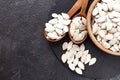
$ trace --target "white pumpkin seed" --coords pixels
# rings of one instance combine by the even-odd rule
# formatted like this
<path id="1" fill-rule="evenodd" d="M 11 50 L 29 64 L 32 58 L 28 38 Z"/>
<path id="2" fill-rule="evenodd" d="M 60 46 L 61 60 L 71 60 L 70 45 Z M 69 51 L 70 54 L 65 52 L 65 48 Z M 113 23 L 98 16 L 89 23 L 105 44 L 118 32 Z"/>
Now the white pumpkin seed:
<path id="1" fill-rule="evenodd" d="M 104 11 L 108 11 L 108 7 L 106 3 L 104 3 L 103 2 L 102 7 Z"/>
<path id="2" fill-rule="evenodd" d="M 68 64 L 72 64 L 74 60 L 74 56 L 70 56 L 72 57 L 68 58 L 67 62 Z"/>
<path id="3" fill-rule="evenodd" d="M 48 23 L 53 24 L 55 24 L 59 21 L 56 19 L 51 19 L 51 21 L 50 19 Z"/>
<path id="4" fill-rule="evenodd" d="M 77 66 L 79 61 L 78 58 L 75 58 L 73 62 L 74 66 Z"/>
<path id="5" fill-rule="evenodd" d="M 97 5 L 96 5 L 98 9 L 99 14 L 102 10 L 102 4 L 101 3 L 97 3 Z"/>
<path id="6" fill-rule="evenodd" d="M 64 25 L 63 27 L 63 24 L 57 23 L 59 24 L 55 24 L 54 27 L 59 29 L 63 29 Z"/>
<path id="7" fill-rule="evenodd" d="M 114 11 L 120 12 L 120 8 L 118 7 L 120 7 L 118 3 L 118 6 L 116 3 L 113 7 L 112 5 Z"/>
<path id="8" fill-rule="evenodd" d="M 82 70 L 80 68 L 76 67 L 75 70 L 77 74 L 78 72 L 78 74 L 82 75 Z"/>
<path id="9" fill-rule="evenodd" d="M 93 59 L 92 57 L 89 63 L 89 67 L 90 66 L 96 63 L 96 58 L 94 57 Z"/>
<path id="10" fill-rule="evenodd" d="M 116 39 L 120 40 L 120 36 Z"/>
<path id="11" fill-rule="evenodd" d="M 107 29 L 108 31 L 112 29 L 113 27 L 112 23 L 108 22 L 107 27 Z"/>
<path id="12" fill-rule="evenodd" d="M 77 51 L 81 50 L 80 49 L 78 45 L 74 45 L 72 46 L 73 50 Z"/>
<path id="13" fill-rule="evenodd" d="M 75 25 L 76 24 L 72 23 L 70 25 L 70 32 L 71 36 L 73 36 L 75 32 Z"/>
<path id="14" fill-rule="evenodd" d="M 56 28 L 55 31 L 56 31 L 58 35 L 62 35 L 63 34 L 63 30 Z"/>
<path id="15" fill-rule="evenodd" d="M 113 37 L 114 35 L 114 38 L 118 38 L 120 36 L 120 32 L 115 32 L 117 33 L 114 33 Z"/>
<path id="16" fill-rule="evenodd" d="M 44 25 L 46 26 L 45 31 L 49 32 L 53 32 L 55 29 L 51 24 L 47 23 Z"/>
<path id="17" fill-rule="evenodd" d="M 107 26 L 106 23 L 102 23 L 104 24 L 101 24 L 100 28 L 103 30 L 105 30 Z"/>
<path id="18" fill-rule="evenodd" d="M 63 18 L 66 20 L 68 20 L 70 18 L 68 14 L 64 13 L 61 13 Z"/>
<path id="19" fill-rule="evenodd" d="M 93 34 L 97 34 L 96 33 L 98 29 L 98 24 L 96 22 L 94 25 L 93 23 L 92 30 Z"/>
<path id="20" fill-rule="evenodd" d="M 82 17 L 82 22 L 85 26 L 86 24 L 86 18 Z"/>
<path id="21" fill-rule="evenodd" d="M 78 36 L 79 34 L 79 30 L 76 30 L 73 36 L 73 39 L 77 41 L 79 40 Z"/>
<path id="22" fill-rule="evenodd" d="M 111 13 L 113 17 L 120 17 L 120 13 L 116 11 L 112 11 Z"/>
<path id="23" fill-rule="evenodd" d="M 113 45 L 113 46 L 116 51 L 119 51 L 119 46 L 116 44 Z"/>
<path id="24" fill-rule="evenodd" d="M 89 63 L 89 62 L 91 59 L 91 54 L 88 54 L 86 57 L 86 59 L 85 64 Z"/>
<path id="25" fill-rule="evenodd" d="M 67 50 L 70 50 L 72 48 L 73 42 L 71 40 L 68 44 L 68 46 Z"/>
<path id="26" fill-rule="evenodd" d="M 70 50 L 71 55 L 72 54 L 76 54 L 76 49 L 75 51 L 72 47 Z"/>
<path id="27" fill-rule="evenodd" d="M 113 34 L 107 34 L 106 36 L 105 34 L 105 39 L 108 40 L 114 39 L 113 38 Z"/>
<path id="28" fill-rule="evenodd" d="M 104 30 L 100 30 L 98 33 L 99 36 L 103 38 L 105 37 L 106 31 Z"/>
<path id="29" fill-rule="evenodd" d="M 69 64 L 69 66 L 70 70 L 74 71 L 75 69 L 75 68 L 74 64 Z"/>
<path id="30" fill-rule="evenodd" d="M 78 63 L 78 67 L 83 70 L 85 69 L 85 67 L 83 63 L 84 62 L 79 61 Z"/>
<path id="31" fill-rule="evenodd" d="M 84 52 L 83 50 L 83 55 L 81 56 L 86 56 L 89 52 L 89 50 L 85 50 Z"/>
<path id="32" fill-rule="evenodd" d="M 101 10 L 99 12 L 100 17 L 99 18 L 102 16 L 103 16 L 107 17 L 105 12 Z M 102 17 L 101 19 L 103 19 Z"/>
<path id="33" fill-rule="evenodd" d="M 104 41 L 103 43 L 102 41 L 102 45 L 103 47 L 108 49 L 109 47 L 110 49 L 110 44 Z"/>
<path id="34" fill-rule="evenodd" d="M 57 33 L 55 32 L 50 32 L 46 35 L 50 38 L 53 39 L 57 39 L 58 37 Z"/>
<path id="35" fill-rule="evenodd" d="M 66 51 L 65 53 L 67 56 L 66 55 L 67 59 L 73 58 L 72 57 L 75 55 L 72 53 L 70 53 L 70 51 Z"/>
<path id="36" fill-rule="evenodd" d="M 81 58 L 81 62 L 83 62 L 83 64 L 86 60 L 87 56 L 83 54 Z"/>
<path id="37" fill-rule="evenodd" d="M 72 20 L 63 20 L 63 25 L 69 25 L 71 21 Z"/>
<path id="38" fill-rule="evenodd" d="M 62 23 L 63 21 L 64 20 L 62 15 L 58 14 L 58 22 Z"/>
<path id="39" fill-rule="evenodd" d="M 86 29 L 86 24 L 81 24 L 78 29 L 81 31 L 87 30 Z"/>
<path id="40" fill-rule="evenodd" d="M 94 8 L 92 14 L 94 16 L 96 16 L 98 13 L 98 8 Z"/>
<path id="41" fill-rule="evenodd" d="M 80 45 L 80 50 L 83 51 L 85 50 L 85 45 L 83 44 Z"/>
<path id="42" fill-rule="evenodd" d="M 62 46 L 62 49 L 65 50 L 68 48 L 68 43 L 66 42 L 64 42 Z"/>
<path id="43" fill-rule="evenodd" d="M 113 18 L 112 21 L 116 23 L 119 22 L 120 22 L 120 18 Z"/>
<path id="44" fill-rule="evenodd" d="M 72 22 L 75 23 L 79 21 L 80 19 L 81 21 L 81 17 L 76 17 L 72 19 Z"/>
<path id="45" fill-rule="evenodd" d="M 117 52 L 115 48 L 113 47 L 111 47 L 110 50 L 114 52 Z"/>
<path id="46" fill-rule="evenodd" d="M 113 7 L 112 3 L 113 2 L 110 2 L 107 4 L 109 11 L 112 11 L 113 8 L 112 5 Z"/>
<path id="47" fill-rule="evenodd" d="M 68 26 L 64 26 L 63 29 L 64 32 L 68 32 Z"/>
<path id="48" fill-rule="evenodd" d="M 109 33 L 113 34 L 118 31 L 117 30 L 116 28 L 112 28 L 109 32 Z"/>
<path id="49" fill-rule="evenodd" d="M 56 13 L 52 13 L 52 16 L 53 18 L 57 18 L 58 16 Z"/>
<path id="50" fill-rule="evenodd" d="M 117 39 L 115 37 L 113 40 L 112 38 L 109 42 L 110 45 L 113 45 L 117 43 Z"/>
<path id="51" fill-rule="evenodd" d="M 66 54 L 63 54 L 61 57 L 62 62 L 65 63 L 67 61 L 67 57 Z"/>
<path id="52" fill-rule="evenodd" d="M 102 16 L 98 18 L 97 22 L 101 23 L 106 21 L 106 16 Z"/>
<path id="53" fill-rule="evenodd" d="M 98 39 L 96 40 L 100 42 L 102 40 L 100 36 L 98 34 L 96 38 Z"/>
<path id="54" fill-rule="evenodd" d="M 118 22 L 117 25 L 120 26 L 120 22 Z"/>
<path id="55" fill-rule="evenodd" d="M 117 29 L 120 33 L 120 26 L 117 26 Z"/>
<path id="56" fill-rule="evenodd" d="M 83 35 L 78 33 L 79 34 L 74 34 L 73 38 L 75 41 L 79 41 L 83 39 L 85 37 Z"/>
<path id="57" fill-rule="evenodd" d="M 77 58 L 79 58 L 83 55 L 83 51 L 78 51 L 75 56 Z"/>

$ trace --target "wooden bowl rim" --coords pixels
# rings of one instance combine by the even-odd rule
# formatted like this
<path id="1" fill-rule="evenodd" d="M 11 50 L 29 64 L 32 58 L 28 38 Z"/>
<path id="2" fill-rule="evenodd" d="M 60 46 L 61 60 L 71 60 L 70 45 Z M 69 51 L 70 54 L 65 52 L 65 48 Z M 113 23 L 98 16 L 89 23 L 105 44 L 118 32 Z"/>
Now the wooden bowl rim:
<path id="1" fill-rule="evenodd" d="M 88 11 L 87 20 L 87 27 L 88 33 L 92 41 L 98 48 L 107 53 L 112 55 L 119 56 L 120 56 L 120 53 L 118 52 L 114 52 L 103 47 L 96 39 L 92 32 L 91 25 L 91 15 L 94 8 L 98 1 L 99 2 L 101 0 L 94 0 L 90 7 Z"/>

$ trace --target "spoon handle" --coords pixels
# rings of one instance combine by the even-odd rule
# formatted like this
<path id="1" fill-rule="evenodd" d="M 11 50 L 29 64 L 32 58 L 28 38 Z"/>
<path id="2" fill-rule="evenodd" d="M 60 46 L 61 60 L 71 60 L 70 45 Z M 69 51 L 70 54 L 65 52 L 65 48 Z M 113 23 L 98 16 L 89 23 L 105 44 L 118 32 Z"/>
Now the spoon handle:
<path id="1" fill-rule="evenodd" d="M 81 11 L 77 14 L 80 15 L 84 15 L 86 18 L 86 11 L 89 0 L 82 0 L 82 4 Z"/>
<path id="2" fill-rule="evenodd" d="M 70 18 L 80 9 L 81 5 L 81 0 L 77 0 L 77 1 L 73 6 L 68 12 L 67 14 L 71 17 Z"/>

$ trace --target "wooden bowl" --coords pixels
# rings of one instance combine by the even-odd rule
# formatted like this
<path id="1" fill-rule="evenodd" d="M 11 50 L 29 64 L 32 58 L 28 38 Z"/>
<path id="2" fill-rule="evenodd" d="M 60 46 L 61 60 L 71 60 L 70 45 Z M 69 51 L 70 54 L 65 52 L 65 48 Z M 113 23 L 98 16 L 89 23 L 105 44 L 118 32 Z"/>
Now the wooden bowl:
<path id="1" fill-rule="evenodd" d="M 117 56 L 120 56 L 120 53 L 118 52 L 114 52 L 105 48 L 98 42 L 93 34 L 91 27 L 92 19 L 92 12 L 98 1 L 99 2 L 101 1 L 99 0 L 94 0 L 90 7 L 88 11 L 87 18 L 87 27 L 88 33 L 91 39 L 96 46 L 103 51 L 109 54 Z"/>

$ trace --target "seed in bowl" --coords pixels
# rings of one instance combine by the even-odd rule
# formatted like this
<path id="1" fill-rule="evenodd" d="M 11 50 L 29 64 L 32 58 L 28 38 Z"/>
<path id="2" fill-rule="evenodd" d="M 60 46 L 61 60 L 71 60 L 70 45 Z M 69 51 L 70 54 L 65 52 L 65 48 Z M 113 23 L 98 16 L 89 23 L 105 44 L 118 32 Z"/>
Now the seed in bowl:
<path id="1" fill-rule="evenodd" d="M 119 48 L 120 42 L 119 38 L 120 34 L 120 9 L 118 9 L 120 6 L 120 1 L 118 0 L 100 0 L 102 1 L 98 2 L 92 12 L 92 31 L 94 35 L 95 36 L 97 41 L 105 48 L 110 50 L 114 52 L 120 52 L 120 46 Z"/>
<path id="2" fill-rule="evenodd" d="M 83 44 L 79 45 L 81 46 L 74 44 L 71 40 L 69 43 L 65 42 L 63 43 L 62 48 L 65 52 L 66 51 L 63 55 L 62 53 L 61 59 L 63 63 L 67 63 L 70 70 L 74 71 L 79 74 L 82 75 L 84 70 L 85 70 L 85 66 L 88 64 L 90 66 L 94 64 L 95 64 L 97 59 L 94 57 L 92 59 L 90 52 L 89 54 L 89 50 L 85 50 L 85 45 Z"/>
<path id="3" fill-rule="evenodd" d="M 76 42 L 77 41 L 83 40 L 83 39 L 87 33 L 86 26 L 86 19 L 83 17 L 77 17 L 73 18 L 73 19 L 70 25 L 70 34 Z"/>
<path id="4" fill-rule="evenodd" d="M 49 20 L 48 23 L 45 24 L 46 28 L 45 26 L 45 30 L 47 33 L 47 38 L 55 40 L 53 39 L 60 39 L 62 36 L 63 35 L 68 32 L 68 25 L 70 24 L 71 20 L 69 19 L 69 15 L 65 13 L 58 14 L 54 13 L 52 13 L 52 15 L 53 19 Z"/>

